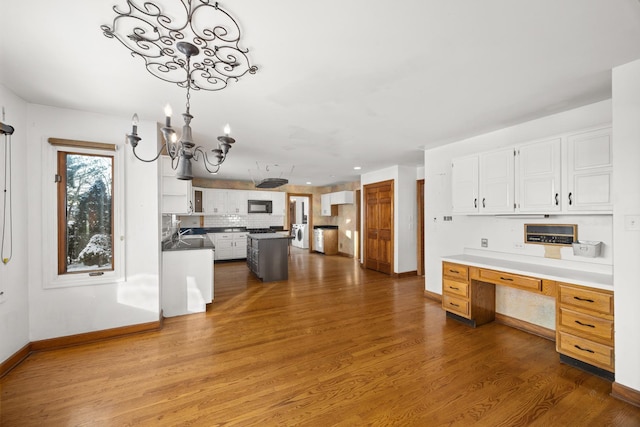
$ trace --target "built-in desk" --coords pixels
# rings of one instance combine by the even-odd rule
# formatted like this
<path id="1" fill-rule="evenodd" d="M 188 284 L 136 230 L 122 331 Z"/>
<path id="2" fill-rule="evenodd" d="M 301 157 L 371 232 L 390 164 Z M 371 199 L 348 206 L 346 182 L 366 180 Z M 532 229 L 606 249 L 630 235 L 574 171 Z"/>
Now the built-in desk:
<path id="1" fill-rule="evenodd" d="M 553 297 L 556 305 L 556 348 L 564 362 L 583 368 L 602 376 L 612 379 L 614 370 L 614 354 L 613 281 L 610 275 L 545 266 L 467 255 L 461 255 L 442 258 L 442 305 L 448 316 L 474 327 L 495 321 L 495 285 L 506 286 Z"/>

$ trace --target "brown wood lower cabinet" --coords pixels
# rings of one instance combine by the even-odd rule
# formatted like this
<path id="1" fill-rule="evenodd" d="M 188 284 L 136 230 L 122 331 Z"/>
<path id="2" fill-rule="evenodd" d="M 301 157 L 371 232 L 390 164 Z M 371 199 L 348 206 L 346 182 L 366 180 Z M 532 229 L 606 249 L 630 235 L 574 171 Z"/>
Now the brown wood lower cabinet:
<path id="1" fill-rule="evenodd" d="M 579 285 L 551 281 L 538 278 L 443 261 L 442 268 L 442 305 L 449 315 L 474 327 L 493 321 L 495 317 L 495 285 L 508 286 L 531 292 L 554 297 L 556 301 L 556 350 L 561 354 L 562 361 L 590 370 L 589 366 L 595 367 L 593 372 L 606 377 L 612 378 L 614 370 L 614 325 L 613 292 Z"/>
<path id="2" fill-rule="evenodd" d="M 495 318 L 495 285 L 470 279 L 469 267 L 463 265 L 443 262 L 443 296 L 442 303 L 443 307 L 447 312 L 466 319 L 466 323 L 474 327 L 493 321 Z"/>
<path id="3" fill-rule="evenodd" d="M 565 355 L 612 373 L 614 372 L 614 331 L 613 292 L 609 291 L 562 283 L 558 283 L 558 293 L 556 307 L 556 347 L 558 352 Z"/>

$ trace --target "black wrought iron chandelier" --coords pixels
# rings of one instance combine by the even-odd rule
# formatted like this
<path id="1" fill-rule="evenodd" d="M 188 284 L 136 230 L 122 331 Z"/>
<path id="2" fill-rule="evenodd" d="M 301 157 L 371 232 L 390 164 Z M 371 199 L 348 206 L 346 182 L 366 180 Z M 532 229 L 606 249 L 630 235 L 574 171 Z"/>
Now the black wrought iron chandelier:
<path id="1" fill-rule="evenodd" d="M 106 37 L 115 38 L 130 50 L 132 56 L 143 57 L 147 69 L 152 75 L 186 89 L 186 112 L 182 114 L 185 123 L 180 138 L 171 126 L 171 110 L 165 110 L 165 125 L 162 129 L 164 145 L 153 159 L 141 159 L 136 153 L 136 148 L 141 139 L 137 134 L 138 116 L 134 113 L 132 132 L 126 136 L 136 158 L 145 162 L 154 162 L 164 152 L 171 157 L 177 178 L 187 180 L 193 179 L 191 161 L 202 159 L 205 169 L 210 173 L 217 173 L 234 141 L 229 135 L 229 127 L 225 127 L 225 135 L 218 137 L 218 147 L 211 150 L 209 155 L 206 148 L 196 145 L 192 138 L 190 106 L 191 90 L 204 90 L 217 91 L 225 88 L 230 80 L 237 80 L 246 73 L 254 74 L 258 67 L 250 65 L 247 55 L 248 50 L 239 48 L 240 28 L 229 13 L 220 8 L 218 2 L 212 3 L 207 0 L 160 0 L 167 5 L 160 6 L 150 1 L 126 0 L 127 10 L 120 10 L 117 5 L 113 7 L 116 15 L 111 26 L 103 25 L 101 29 Z"/>

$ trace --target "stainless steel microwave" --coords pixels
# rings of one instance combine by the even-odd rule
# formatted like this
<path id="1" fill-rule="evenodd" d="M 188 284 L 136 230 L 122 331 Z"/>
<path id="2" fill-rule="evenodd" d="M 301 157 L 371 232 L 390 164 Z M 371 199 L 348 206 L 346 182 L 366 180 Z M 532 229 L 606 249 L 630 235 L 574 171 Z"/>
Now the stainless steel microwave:
<path id="1" fill-rule="evenodd" d="M 272 200 L 248 200 L 248 214 L 255 213 L 272 213 Z"/>

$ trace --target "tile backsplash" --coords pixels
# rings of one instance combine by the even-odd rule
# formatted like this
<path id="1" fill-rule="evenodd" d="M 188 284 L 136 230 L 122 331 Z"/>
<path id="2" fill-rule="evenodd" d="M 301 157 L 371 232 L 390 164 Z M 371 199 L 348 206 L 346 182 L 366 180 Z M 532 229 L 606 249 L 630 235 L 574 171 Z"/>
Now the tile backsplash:
<path id="1" fill-rule="evenodd" d="M 236 227 L 259 228 L 267 228 L 270 226 L 284 226 L 284 215 L 260 214 L 243 215 L 231 214 L 226 215 L 203 216 L 204 227 Z M 191 215 L 193 216 L 180 216 L 181 223 L 181 227 L 200 227 L 200 216 Z"/>

